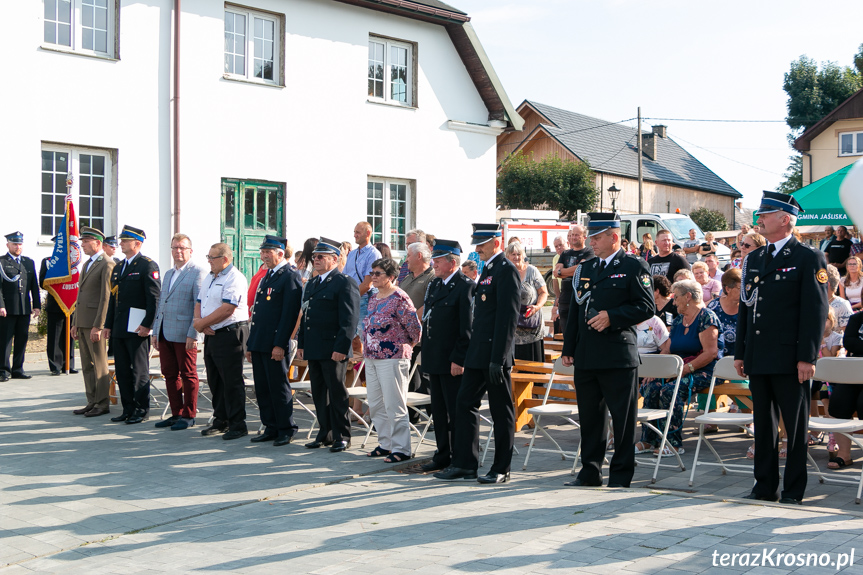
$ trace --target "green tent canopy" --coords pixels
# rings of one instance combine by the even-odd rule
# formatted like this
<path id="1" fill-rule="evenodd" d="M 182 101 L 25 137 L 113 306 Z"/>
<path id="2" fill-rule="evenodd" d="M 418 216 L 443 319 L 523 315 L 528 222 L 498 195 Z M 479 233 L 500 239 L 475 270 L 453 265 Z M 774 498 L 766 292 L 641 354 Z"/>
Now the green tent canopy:
<path id="1" fill-rule="evenodd" d="M 853 163 L 800 189 L 792 194 L 805 212 L 798 216 L 798 225 L 854 225 L 844 210 L 839 198 L 839 190 L 843 180 L 854 164 Z"/>

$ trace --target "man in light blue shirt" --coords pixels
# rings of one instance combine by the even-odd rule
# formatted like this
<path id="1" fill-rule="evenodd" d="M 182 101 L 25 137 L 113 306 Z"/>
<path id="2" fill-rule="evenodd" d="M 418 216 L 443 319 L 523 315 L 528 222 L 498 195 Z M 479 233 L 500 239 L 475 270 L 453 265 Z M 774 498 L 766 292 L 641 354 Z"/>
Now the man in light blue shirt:
<path id="1" fill-rule="evenodd" d="M 374 262 L 382 257 L 380 251 L 371 244 L 372 226 L 366 221 L 361 221 L 355 227 L 353 234 L 358 247 L 348 253 L 343 274 L 356 280 L 359 285 L 360 299 L 360 316 L 357 329 L 357 335 L 361 334 L 363 321 L 366 315 L 369 297 L 372 292 L 370 271 Z"/>

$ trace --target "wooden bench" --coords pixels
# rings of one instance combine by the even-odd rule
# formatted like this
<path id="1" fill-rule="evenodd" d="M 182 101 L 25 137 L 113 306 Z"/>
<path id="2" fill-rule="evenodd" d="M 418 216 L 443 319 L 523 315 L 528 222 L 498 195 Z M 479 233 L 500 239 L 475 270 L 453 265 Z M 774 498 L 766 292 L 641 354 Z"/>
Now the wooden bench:
<path id="1" fill-rule="evenodd" d="M 752 403 L 751 392 L 748 387 L 738 383 L 728 383 L 718 384 L 714 385 L 714 396 L 716 399 L 716 411 L 721 412 L 728 412 L 735 399 L 746 405 L 747 409 L 740 410 L 747 413 L 752 411 Z"/>
<path id="2" fill-rule="evenodd" d="M 553 363 L 532 362 L 521 360 L 516 360 L 511 375 L 516 418 L 516 430 L 521 430 L 524 426 L 533 427 L 532 416 L 526 411 L 531 407 L 541 404 L 550 375 L 553 370 Z M 569 376 L 556 375 L 552 383 L 568 383 L 571 387 L 573 384 L 573 377 Z M 570 398 L 567 394 L 571 394 L 571 398 L 574 402 L 574 391 L 567 391 L 554 389 L 552 393 L 554 397 Z"/>

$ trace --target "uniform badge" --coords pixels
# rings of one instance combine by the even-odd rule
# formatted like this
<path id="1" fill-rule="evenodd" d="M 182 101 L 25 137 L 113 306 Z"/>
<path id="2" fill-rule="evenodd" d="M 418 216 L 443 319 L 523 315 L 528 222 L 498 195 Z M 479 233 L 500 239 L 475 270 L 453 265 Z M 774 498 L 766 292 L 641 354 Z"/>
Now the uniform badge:
<path id="1" fill-rule="evenodd" d="M 154 280 L 158 280 L 159 278 L 159 272 L 157 271 L 153 271 L 152 273 L 152 277 Z"/>
<path id="2" fill-rule="evenodd" d="M 482 294 L 481 299 L 482 301 L 486 301 L 487 298 L 486 294 Z"/>
<path id="3" fill-rule="evenodd" d="M 828 275 L 825 269 L 823 268 L 818 270 L 816 274 L 816 278 L 818 282 L 823 284 L 827 283 L 828 279 Z"/>
<path id="4" fill-rule="evenodd" d="M 641 279 L 641 282 L 644 287 L 650 287 L 651 281 L 650 277 L 648 275 L 644 275 Z"/>
<path id="5" fill-rule="evenodd" d="M 758 283 L 759 281 L 759 277 L 757 276 L 753 279 L 753 283 Z"/>
<path id="6" fill-rule="evenodd" d="M 590 283 L 589 282 L 585 282 L 584 286 L 582 286 L 586 289 L 590 287 Z"/>

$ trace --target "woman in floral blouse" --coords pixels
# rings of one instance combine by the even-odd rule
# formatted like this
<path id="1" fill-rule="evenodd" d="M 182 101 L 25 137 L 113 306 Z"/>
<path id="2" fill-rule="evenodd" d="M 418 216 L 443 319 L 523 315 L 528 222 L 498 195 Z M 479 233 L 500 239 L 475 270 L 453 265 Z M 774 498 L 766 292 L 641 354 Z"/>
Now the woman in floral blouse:
<path id="1" fill-rule="evenodd" d="M 385 462 L 392 463 L 404 461 L 411 458 L 411 443 L 409 417 L 406 402 L 409 381 L 408 377 L 413 346 L 420 341 L 421 325 L 414 306 L 407 294 L 393 283 L 398 275 L 399 268 L 395 261 L 387 257 L 373 261 L 371 273 L 372 285 L 378 292 L 369 298 L 367 314 L 363 321 L 363 351 L 365 362 L 367 390 L 367 400 L 371 417 L 378 434 L 380 445 L 367 455 L 371 457 L 386 456 Z"/>

